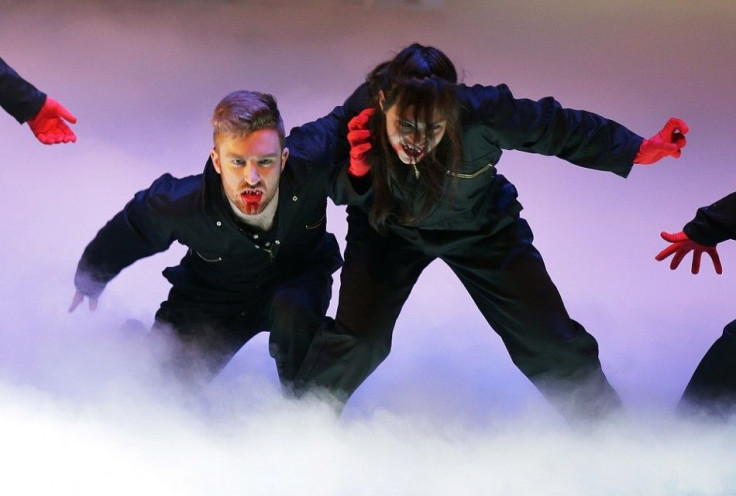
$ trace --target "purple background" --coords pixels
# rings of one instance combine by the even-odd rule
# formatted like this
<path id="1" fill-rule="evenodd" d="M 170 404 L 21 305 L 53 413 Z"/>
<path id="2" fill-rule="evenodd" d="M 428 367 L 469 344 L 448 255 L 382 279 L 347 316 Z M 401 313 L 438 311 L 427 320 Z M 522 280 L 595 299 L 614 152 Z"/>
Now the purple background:
<path id="1" fill-rule="evenodd" d="M 224 452 L 235 455 L 219 466 L 235 470 L 238 451 L 226 451 L 188 423 L 182 429 L 164 413 L 148 417 L 141 412 L 157 410 L 158 393 L 135 402 L 120 392 L 141 387 L 129 378 L 137 357 L 118 328 L 127 317 L 149 324 L 168 288 L 159 271 L 184 255 L 181 246 L 133 265 L 110 284 L 93 315 L 84 307 L 69 315 L 74 268 L 84 246 L 135 192 L 166 171 L 181 176 L 200 172 L 211 146 L 210 113 L 219 98 L 241 87 L 274 93 L 289 127 L 322 116 L 346 97 L 370 69 L 413 40 L 440 47 L 452 58 L 466 83 L 508 84 L 517 97 L 555 96 L 565 106 L 593 111 L 618 121 L 647 138 L 656 133 L 670 116 L 682 117 L 692 128 L 682 158 L 634 168 L 628 179 L 578 168 L 559 160 L 515 152 L 505 152 L 498 169 L 516 185 L 546 264 L 571 314 L 599 340 L 604 369 L 639 423 L 632 430 L 637 441 L 603 450 L 622 464 L 609 485 L 621 484 L 634 471 L 629 454 L 663 460 L 653 445 L 698 360 L 734 317 L 736 244 L 719 246 L 725 275 L 716 276 L 708 259 L 697 277 L 685 265 L 675 272 L 653 258 L 665 245 L 658 232 L 680 230 L 697 209 L 735 190 L 736 70 L 736 4 L 726 0 L 633 2 L 535 1 L 506 2 L 362 0 L 143 1 L 0 1 L 0 54 L 24 77 L 68 107 L 78 117 L 76 145 L 45 147 L 8 115 L 0 116 L 1 208 L 0 377 L 8 398 L 3 413 L 21 424 L 15 431 L 19 447 L 40 430 L 25 423 L 38 414 L 57 447 L 69 421 L 84 432 L 98 427 L 127 454 L 153 442 L 153 458 L 170 449 L 147 435 L 151 425 L 125 424 L 134 434 L 122 441 L 113 435 L 119 412 L 136 403 L 132 416 L 158 419 L 186 453 L 198 449 L 216 458 Z M 560 491 L 590 493 L 593 482 L 578 480 L 572 467 L 582 464 L 605 484 L 604 470 L 589 459 L 602 444 L 570 439 L 516 418 L 531 414 L 557 426 L 556 415 L 511 363 L 503 347 L 451 272 L 438 261 L 422 274 L 397 324 L 392 355 L 356 394 L 345 412 L 349 428 L 319 421 L 312 431 L 318 451 L 344 460 L 347 477 L 328 479 L 327 491 L 360 487 L 404 494 L 417 486 L 360 479 L 365 464 L 380 459 L 387 465 L 372 468 L 395 482 L 394 465 L 432 473 L 437 480 L 421 492 L 443 494 L 446 481 L 460 494 L 488 481 L 474 473 L 459 473 L 452 467 L 486 470 L 485 456 L 498 468 L 508 494 L 534 493 L 550 481 L 528 481 L 524 461 L 539 455 L 539 443 L 552 453 L 575 453 L 581 458 L 557 471 Z M 258 449 L 283 463 L 281 451 L 270 451 L 270 435 L 293 447 L 281 423 L 266 420 L 283 414 L 262 405 L 277 403 L 275 375 L 263 334 L 247 345 L 213 387 L 220 405 L 258 433 Z M 714 495 L 734 485 L 733 462 L 716 455 L 731 434 L 708 431 L 694 435 L 679 425 L 664 442 L 663 453 L 676 454 L 659 479 L 647 473 L 650 495 L 683 487 Z M 438 450 L 457 459 L 440 465 L 434 458 L 408 463 L 405 454 Z M 345 230 L 344 210 L 330 206 L 329 227 L 342 242 Z M 688 472 L 691 441 L 708 443 L 700 452 L 704 467 Z M 97 458 L 82 449 L 68 453 L 77 468 Z M 464 458 L 467 449 L 485 450 L 492 444 L 504 453 Z M 155 463 L 146 467 L 150 480 L 166 480 L 166 470 Z M 264 493 L 274 487 L 265 467 L 256 478 Z M 463 426 L 445 438 L 436 431 L 449 423 Z M 239 487 L 238 477 L 223 469 L 223 480 Z M 303 452 L 312 449 L 310 436 L 296 443 Z M 252 443 L 248 429 L 236 431 L 245 444 Z M 289 463 L 313 475 L 317 466 Z M 130 466 L 111 458 L 110 466 Z"/>

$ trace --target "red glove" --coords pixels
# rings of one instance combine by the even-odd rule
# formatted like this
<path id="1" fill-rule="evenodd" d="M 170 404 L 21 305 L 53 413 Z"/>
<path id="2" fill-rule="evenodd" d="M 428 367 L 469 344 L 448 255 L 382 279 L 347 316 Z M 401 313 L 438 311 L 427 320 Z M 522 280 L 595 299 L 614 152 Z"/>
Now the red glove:
<path id="1" fill-rule="evenodd" d="M 74 124 L 78 120 L 67 109 L 54 99 L 47 97 L 46 101 L 35 117 L 31 118 L 27 122 L 32 131 L 39 141 L 44 144 L 53 144 L 75 142 L 76 137 L 72 130 L 68 127 L 64 120 Z"/>
<path id="2" fill-rule="evenodd" d="M 673 234 L 662 232 L 661 236 L 666 242 L 673 243 L 656 255 L 655 259 L 660 262 L 674 253 L 674 256 L 669 267 L 673 270 L 677 268 L 684 257 L 691 251 L 693 251 L 693 258 L 691 272 L 695 274 L 699 273 L 701 256 L 704 251 L 711 257 L 717 274 L 722 274 L 722 266 L 715 246 L 711 247 L 702 245 L 693 241 L 683 232 L 673 233 Z"/>
<path id="3" fill-rule="evenodd" d="M 372 141 L 368 123 L 375 112 L 375 108 L 366 108 L 359 114 L 351 119 L 348 124 L 348 131 L 347 138 L 351 147 L 350 152 L 350 165 L 348 169 L 349 174 L 358 177 L 364 177 L 370 170 L 370 166 L 366 159 L 367 152 L 372 148 Z"/>
<path id="4" fill-rule="evenodd" d="M 669 119 L 661 131 L 649 139 L 645 139 L 642 143 L 633 163 L 643 165 L 653 164 L 665 156 L 671 156 L 675 158 L 680 158 L 681 150 L 686 144 L 686 140 L 684 135 L 689 131 L 687 124 L 681 119 L 673 117 Z"/>

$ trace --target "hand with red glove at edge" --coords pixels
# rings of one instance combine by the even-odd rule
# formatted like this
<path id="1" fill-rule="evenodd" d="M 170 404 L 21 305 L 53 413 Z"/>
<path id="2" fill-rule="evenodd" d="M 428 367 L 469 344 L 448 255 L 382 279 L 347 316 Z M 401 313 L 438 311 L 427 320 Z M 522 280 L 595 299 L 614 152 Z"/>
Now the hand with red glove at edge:
<path id="1" fill-rule="evenodd" d="M 348 122 L 348 131 L 347 138 L 350 145 L 350 164 L 348 170 L 349 174 L 358 177 L 364 177 L 370 170 L 370 166 L 366 159 L 366 155 L 372 147 L 372 139 L 370 131 L 367 124 L 375 113 L 375 108 L 366 108 Z"/>
<path id="2" fill-rule="evenodd" d="M 72 130 L 66 125 L 65 120 L 73 124 L 77 122 L 77 118 L 68 111 L 67 109 L 54 99 L 48 97 L 36 116 L 26 121 L 34 134 L 41 143 L 48 145 L 62 143 L 76 142 L 76 136 Z"/>
<path id="3" fill-rule="evenodd" d="M 664 157 L 671 156 L 675 158 L 679 158 L 681 154 L 681 150 L 686 144 L 685 134 L 689 131 L 687 124 L 681 119 L 673 117 L 669 119 L 663 128 L 655 135 L 652 138 L 643 140 L 639 150 L 633 161 L 634 164 L 645 165 L 653 164 Z"/>
<path id="4" fill-rule="evenodd" d="M 656 261 L 661 261 L 674 254 L 670 267 L 674 271 L 686 255 L 692 250 L 693 256 L 691 271 L 693 275 L 699 273 L 701 257 L 702 253 L 707 253 L 713 261 L 714 267 L 717 274 L 722 274 L 722 266 L 715 246 L 710 247 L 702 245 L 690 239 L 684 232 L 672 233 L 661 232 L 661 237 L 671 244 L 655 256 Z"/>

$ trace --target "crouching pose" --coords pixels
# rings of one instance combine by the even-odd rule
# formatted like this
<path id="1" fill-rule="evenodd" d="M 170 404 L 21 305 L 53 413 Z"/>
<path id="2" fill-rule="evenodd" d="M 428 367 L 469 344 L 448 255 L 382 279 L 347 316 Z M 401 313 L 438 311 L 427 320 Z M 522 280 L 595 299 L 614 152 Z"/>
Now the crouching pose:
<path id="1" fill-rule="evenodd" d="M 344 104 L 347 109 L 367 109 L 350 122 L 350 153 L 347 242 L 336 318 L 319 331 L 297 380 L 300 390 L 325 390 L 344 402 L 390 353 L 393 328 L 403 306 L 424 269 L 437 258 L 448 265 L 462 283 L 493 330 L 501 337 L 515 365 L 570 419 L 596 418 L 617 409 L 621 401 L 601 370 L 596 339 L 570 317 L 538 251 L 534 248 L 532 230 L 522 217 L 515 187 L 496 171 L 503 148 L 554 156 L 581 166 L 627 176 L 634 163 L 650 164 L 666 156 L 678 157 L 685 142 L 686 124 L 674 118 L 657 134 L 646 140 L 619 124 L 589 112 L 566 109 L 551 97 L 536 101 L 515 98 L 506 86 L 459 85 L 453 63 L 438 49 L 414 44 L 371 71 L 365 84 Z"/>
<path id="2" fill-rule="evenodd" d="M 269 346 L 282 383 L 290 384 L 331 301 L 332 274 L 343 262 L 334 236 L 326 231 L 326 200 L 332 173 L 328 153 L 334 152 L 333 115 L 303 126 L 305 139 L 297 142 L 291 151 L 285 144 L 284 125 L 272 95 L 239 90 L 225 97 L 213 111 L 214 147 L 202 174 L 177 179 L 166 173 L 135 197 L 99 231 L 83 252 L 75 277 L 76 292 L 69 311 L 73 310 L 87 297 L 91 311 L 95 309 L 102 290 L 121 270 L 140 259 L 165 250 L 176 240 L 189 249 L 178 266 L 166 268 L 163 273 L 172 286 L 156 315 L 152 336 L 172 336 L 172 353 L 167 362 L 181 379 L 196 385 L 213 378 L 248 340 L 261 331 L 270 331 Z"/>

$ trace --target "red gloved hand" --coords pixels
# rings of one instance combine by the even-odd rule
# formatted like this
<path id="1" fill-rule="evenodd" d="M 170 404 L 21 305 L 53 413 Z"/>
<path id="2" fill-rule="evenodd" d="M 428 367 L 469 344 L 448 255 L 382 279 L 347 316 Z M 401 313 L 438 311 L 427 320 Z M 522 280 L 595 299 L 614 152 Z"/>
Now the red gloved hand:
<path id="1" fill-rule="evenodd" d="M 695 274 L 699 273 L 701 256 L 704 251 L 711 257 L 717 274 L 722 274 L 722 268 L 719 256 L 715 246 L 711 247 L 702 245 L 691 240 L 684 232 L 672 233 L 661 232 L 661 236 L 666 242 L 673 243 L 656 255 L 655 259 L 660 262 L 674 253 L 674 256 L 669 267 L 673 270 L 677 268 L 684 257 L 691 251 L 693 251 L 693 258 L 691 272 Z"/>
<path id="2" fill-rule="evenodd" d="M 64 120 L 74 124 L 78 120 L 67 109 L 54 99 L 47 97 L 46 101 L 36 116 L 28 120 L 27 122 L 32 131 L 39 141 L 44 144 L 53 144 L 75 142 L 76 137 L 72 130 L 68 127 Z"/>
<path id="3" fill-rule="evenodd" d="M 686 144 L 685 134 L 689 131 L 687 124 L 681 119 L 673 117 L 669 119 L 661 131 L 649 139 L 645 139 L 642 143 L 638 152 L 634 160 L 634 164 L 647 165 L 654 163 L 666 156 L 671 156 L 675 158 L 679 158 L 681 154 L 681 150 Z"/>
<path id="4" fill-rule="evenodd" d="M 366 155 L 372 147 L 372 140 L 368 124 L 369 120 L 375 113 L 375 108 L 366 108 L 359 114 L 351 119 L 348 124 L 348 130 L 347 139 L 351 146 L 350 153 L 350 165 L 348 169 L 349 174 L 358 177 L 364 177 L 370 170 L 370 166 L 366 159 Z"/>

